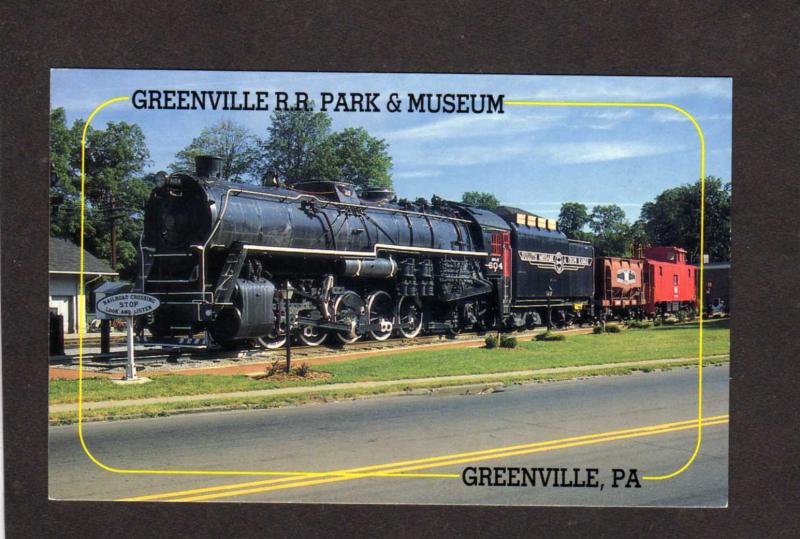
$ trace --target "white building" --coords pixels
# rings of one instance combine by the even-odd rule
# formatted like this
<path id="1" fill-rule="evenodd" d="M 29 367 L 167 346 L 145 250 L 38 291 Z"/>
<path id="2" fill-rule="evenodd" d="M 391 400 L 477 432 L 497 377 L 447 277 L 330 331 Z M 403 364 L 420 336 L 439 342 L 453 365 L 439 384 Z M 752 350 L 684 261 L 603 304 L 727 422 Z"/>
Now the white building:
<path id="1" fill-rule="evenodd" d="M 69 241 L 51 237 L 49 244 L 49 307 L 51 312 L 55 312 L 63 317 L 65 334 L 77 332 L 80 258 L 80 247 Z M 87 297 L 91 290 L 101 283 L 103 278 L 112 278 L 119 275 L 111 269 L 107 263 L 84 251 L 84 287 Z"/>

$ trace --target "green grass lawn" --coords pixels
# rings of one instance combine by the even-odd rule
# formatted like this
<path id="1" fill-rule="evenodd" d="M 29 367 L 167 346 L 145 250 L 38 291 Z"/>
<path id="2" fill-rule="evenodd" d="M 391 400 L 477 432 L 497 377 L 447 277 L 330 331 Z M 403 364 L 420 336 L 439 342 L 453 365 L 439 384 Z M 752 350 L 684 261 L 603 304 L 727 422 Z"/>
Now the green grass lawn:
<path id="1" fill-rule="evenodd" d="M 564 341 L 547 342 L 535 341 L 520 342 L 517 349 L 460 348 L 398 354 L 389 356 L 361 359 L 323 366 L 340 381 L 397 379 L 460 374 L 474 374 L 622 362 L 639 360 L 692 357 L 697 355 L 698 343 L 698 323 L 676 326 L 661 326 L 645 330 L 633 329 L 616 334 L 593 334 L 571 335 Z M 724 354 L 729 352 L 729 322 L 728 319 L 704 324 L 704 355 Z"/>
<path id="2" fill-rule="evenodd" d="M 592 365 L 640 360 L 695 357 L 698 349 L 698 323 L 682 325 L 628 330 L 618 334 L 595 334 L 569 335 L 565 341 L 547 342 L 523 342 L 515 349 L 464 348 L 423 350 L 398 354 L 369 357 L 317 366 L 314 370 L 330 372 L 333 376 L 327 379 L 276 383 L 264 380 L 253 380 L 243 375 L 174 375 L 154 377 L 149 384 L 120 386 L 103 379 L 84 379 L 84 401 L 115 400 L 241 391 L 291 386 L 360 381 L 405 379 L 448 375 L 492 373 L 558 367 Z M 730 343 L 729 319 L 704 322 L 704 354 L 708 356 L 729 353 Z M 50 380 L 50 404 L 77 401 L 77 380 Z"/>

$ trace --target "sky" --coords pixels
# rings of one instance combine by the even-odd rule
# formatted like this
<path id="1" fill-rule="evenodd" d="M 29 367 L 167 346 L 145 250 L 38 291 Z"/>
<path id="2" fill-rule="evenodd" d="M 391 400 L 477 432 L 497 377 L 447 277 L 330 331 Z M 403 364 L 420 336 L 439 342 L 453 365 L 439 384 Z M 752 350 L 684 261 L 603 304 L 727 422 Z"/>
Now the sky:
<path id="1" fill-rule="evenodd" d="M 457 201 L 465 191 L 488 191 L 505 204 L 516 206 L 545 217 L 556 218 L 563 202 L 580 202 L 590 207 L 599 204 L 618 204 L 632 222 L 639 216 L 641 205 L 668 188 L 697 181 L 700 174 L 700 146 L 697 132 L 689 119 L 677 111 L 665 108 L 504 106 L 504 114 L 393 113 L 385 112 L 330 112 L 333 130 L 363 126 L 371 135 L 386 140 L 393 161 L 392 176 L 397 196 L 412 199 L 435 195 Z M 506 100 L 634 102 L 675 104 L 692 114 L 705 134 L 707 174 L 731 181 L 732 78 L 412 74 L 386 74 L 56 69 L 51 71 L 51 108 L 64 107 L 68 123 L 86 119 L 97 105 L 110 98 L 133 94 L 136 89 L 219 90 L 305 92 L 318 99 L 320 92 L 379 92 L 382 106 L 390 93 L 436 93 L 503 94 Z M 271 111 L 184 111 L 135 109 L 130 102 L 112 104 L 97 115 L 91 124 L 99 129 L 112 120 L 139 124 L 150 150 L 149 172 L 164 170 L 203 128 L 227 119 L 239 123 L 264 139 Z"/>

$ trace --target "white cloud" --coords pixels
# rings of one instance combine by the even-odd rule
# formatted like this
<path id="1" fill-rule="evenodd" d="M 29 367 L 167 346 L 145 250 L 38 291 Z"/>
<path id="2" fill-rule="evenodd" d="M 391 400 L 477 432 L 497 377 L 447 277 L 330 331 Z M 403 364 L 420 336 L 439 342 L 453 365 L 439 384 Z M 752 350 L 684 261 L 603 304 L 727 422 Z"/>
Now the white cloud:
<path id="1" fill-rule="evenodd" d="M 505 115 L 479 115 L 457 116 L 446 118 L 421 125 L 387 132 L 379 135 L 390 142 L 421 139 L 425 140 L 459 138 L 482 136 L 497 136 L 526 133 L 546 129 L 558 123 L 565 115 L 556 113 L 540 113 L 521 116 Z"/>
<path id="2" fill-rule="evenodd" d="M 510 144 L 491 148 L 484 145 L 467 145 L 444 149 L 440 148 L 434 149 L 416 146 L 412 148 L 395 148 L 395 163 L 406 163 L 415 165 L 442 166 L 467 166 L 506 161 L 531 153 L 533 146 L 529 144 Z"/>
<path id="3" fill-rule="evenodd" d="M 633 115 L 633 110 L 629 109 L 615 109 L 611 110 L 600 110 L 587 113 L 585 115 L 591 118 L 595 118 L 605 120 L 618 120 L 630 117 Z"/>
<path id="4" fill-rule="evenodd" d="M 441 176 L 443 172 L 435 170 L 423 170 L 421 171 L 403 172 L 391 174 L 394 178 L 403 179 L 411 179 L 433 177 Z"/>
<path id="5" fill-rule="evenodd" d="M 536 147 L 535 152 L 554 164 L 571 164 L 599 162 L 666 154 L 682 150 L 683 148 L 675 146 L 652 144 L 635 141 L 618 141 L 614 142 L 591 142 L 547 144 Z"/>
<path id="6" fill-rule="evenodd" d="M 731 78 L 680 78 L 646 77 L 626 78 L 599 77 L 561 77 L 542 80 L 548 87 L 531 92 L 517 86 L 518 95 L 507 94 L 507 99 L 512 100 L 520 99 L 547 100 L 629 101 L 646 102 L 668 101 L 689 96 L 717 98 L 731 98 Z"/>
<path id="7" fill-rule="evenodd" d="M 652 120 L 660 123 L 681 122 L 688 121 L 688 118 L 684 115 L 677 111 L 671 110 L 658 110 L 652 114 Z M 693 115 L 698 122 L 719 121 L 731 121 L 731 114 L 705 114 L 703 115 Z"/>

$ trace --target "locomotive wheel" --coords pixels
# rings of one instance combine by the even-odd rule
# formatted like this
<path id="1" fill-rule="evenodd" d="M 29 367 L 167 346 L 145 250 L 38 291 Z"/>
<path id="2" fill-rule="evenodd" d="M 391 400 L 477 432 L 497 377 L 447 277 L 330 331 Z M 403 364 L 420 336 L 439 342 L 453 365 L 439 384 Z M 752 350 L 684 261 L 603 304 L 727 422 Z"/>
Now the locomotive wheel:
<path id="1" fill-rule="evenodd" d="M 525 320 L 524 327 L 525 329 L 530 330 L 534 329 L 536 326 L 535 322 L 535 318 L 533 314 L 530 313 L 525 315 L 524 322 Z"/>
<path id="2" fill-rule="evenodd" d="M 374 340 L 381 341 L 385 341 L 392 335 L 394 315 L 393 302 L 389 294 L 383 291 L 377 291 L 369 296 L 367 302 L 367 313 L 370 325 L 380 323 L 382 326 L 381 330 L 369 330 L 369 334 Z"/>
<path id="3" fill-rule="evenodd" d="M 415 303 L 412 297 L 408 296 L 404 296 L 400 300 L 397 307 L 398 319 L 398 330 L 402 337 L 412 339 L 416 337 L 421 331 L 423 323 L 423 318 L 422 313 Z"/>
<path id="4" fill-rule="evenodd" d="M 339 331 L 335 331 L 334 334 L 339 342 L 343 344 L 352 344 L 362 337 L 356 333 L 355 328 L 364 306 L 364 302 L 359 295 L 351 291 L 347 291 L 337 297 L 334 303 L 333 312 L 333 320 L 340 323 L 347 323 L 351 324 L 353 329 L 349 332 Z"/>
<path id="5" fill-rule="evenodd" d="M 256 340 L 261 347 L 271 350 L 282 348 L 286 343 L 286 338 L 285 331 L 281 332 L 276 328 L 269 334 L 262 337 L 258 337 Z"/>
<path id="6" fill-rule="evenodd" d="M 318 328 L 310 326 L 303 327 L 298 336 L 298 340 L 303 344 L 307 346 L 319 346 L 326 340 L 327 334 Z"/>

